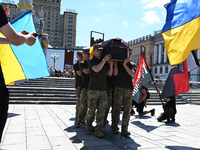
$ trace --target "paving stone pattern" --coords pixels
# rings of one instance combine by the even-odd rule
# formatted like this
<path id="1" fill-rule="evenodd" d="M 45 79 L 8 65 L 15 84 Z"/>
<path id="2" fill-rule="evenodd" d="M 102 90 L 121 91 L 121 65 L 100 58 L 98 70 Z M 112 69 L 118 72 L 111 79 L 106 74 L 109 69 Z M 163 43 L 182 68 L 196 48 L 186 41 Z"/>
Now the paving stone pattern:
<path id="1" fill-rule="evenodd" d="M 200 150 L 200 120 L 199 118 L 200 106 L 187 104 L 183 105 L 178 105 L 177 108 L 178 112 L 176 116 L 176 122 L 168 124 L 157 122 L 156 119 L 162 111 L 161 105 L 151 105 L 144 109 L 149 109 L 156 108 L 156 113 L 154 117 L 147 115 L 139 118 L 138 114 L 131 116 L 129 128 L 131 135 L 130 137 L 123 137 L 119 134 L 112 134 L 109 123 L 103 130 L 104 135 L 105 133 L 105 138 L 100 139 L 95 137 L 94 135 L 85 135 L 85 125 L 82 125 L 81 128 L 75 128 L 74 123 L 75 105 L 21 105 L 11 104 L 9 108 L 9 114 L 2 141 L 0 145 L 0 150 L 78 150 L 127 150 L 166 150 Z M 109 113 L 108 119 L 111 123 L 111 113 Z M 121 121 L 119 126 L 121 128 Z"/>

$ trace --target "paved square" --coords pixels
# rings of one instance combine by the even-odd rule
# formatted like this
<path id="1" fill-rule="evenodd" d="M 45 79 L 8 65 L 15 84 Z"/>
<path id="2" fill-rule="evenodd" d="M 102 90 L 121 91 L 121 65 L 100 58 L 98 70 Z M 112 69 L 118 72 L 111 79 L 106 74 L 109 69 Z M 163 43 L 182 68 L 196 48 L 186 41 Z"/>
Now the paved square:
<path id="1" fill-rule="evenodd" d="M 82 125 L 81 128 L 75 128 L 74 123 L 75 105 L 17 105 L 11 104 L 9 108 L 9 113 L 7 123 L 4 131 L 3 140 L 0 146 L 0 150 L 75 150 L 79 149 L 84 150 L 121 150 L 119 149 L 128 150 L 132 149 L 145 150 L 196 150 L 200 150 L 200 121 L 199 117 L 200 107 L 199 105 L 192 105 L 188 104 L 184 105 L 177 105 L 177 109 L 176 122 L 168 124 L 157 122 L 156 119 L 162 111 L 162 107 L 157 105 L 151 105 L 144 109 L 149 109 L 156 108 L 156 113 L 154 117 L 147 115 L 139 118 L 137 114 L 131 116 L 129 128 L 131 135 L 130 137 L 122 137 L 120 134 L 116 135 L 111 133 L 110 125 L 107 125 L 102 129 L 106 137 L 101 139 L 97 138 L 93 135 L 85 135 L 85 125 Z M 111 123 L 111 113 L 109 113 L 108 119 Z M 119 126 L 121 128 L 121 121 Z"/>

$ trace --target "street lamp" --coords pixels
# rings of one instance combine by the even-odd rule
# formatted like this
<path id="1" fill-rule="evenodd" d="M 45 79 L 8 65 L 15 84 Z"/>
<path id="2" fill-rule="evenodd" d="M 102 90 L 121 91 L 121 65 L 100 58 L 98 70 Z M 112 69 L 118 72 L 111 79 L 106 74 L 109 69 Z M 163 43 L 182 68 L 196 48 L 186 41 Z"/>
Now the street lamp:
<path id="1" fill-rule="evenodd" d="M 59 59 L 59 55 L 55 55 L 57 54 L 55 53 L 51 55 L 51 57 L 54 61 L 54 71 L 55 69 L 55 60 L 58 59 Z"/>

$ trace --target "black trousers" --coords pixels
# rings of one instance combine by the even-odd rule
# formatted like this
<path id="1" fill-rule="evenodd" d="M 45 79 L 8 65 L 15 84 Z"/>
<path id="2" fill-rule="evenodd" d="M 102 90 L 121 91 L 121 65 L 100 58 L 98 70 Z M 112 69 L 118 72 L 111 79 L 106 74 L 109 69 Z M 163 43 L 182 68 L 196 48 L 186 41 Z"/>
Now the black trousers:
<path id="1" fill-rule="evenodd" d="M 7 88 L 4 86 L 0 86 L 0 143 L 1 141 L 1 140 L 3 132 L 4 127 L 6 123 L 7 117 L 8 108 L 9 98 L 9 94 Z"/>

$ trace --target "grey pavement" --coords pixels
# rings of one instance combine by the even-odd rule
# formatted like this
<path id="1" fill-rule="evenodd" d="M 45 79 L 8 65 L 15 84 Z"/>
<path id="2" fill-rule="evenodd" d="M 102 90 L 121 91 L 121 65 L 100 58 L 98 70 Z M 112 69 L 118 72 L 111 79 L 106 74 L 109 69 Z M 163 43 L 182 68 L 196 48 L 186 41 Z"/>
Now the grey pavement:
<path id="1" fill-rule="evenodd" d="M 200 150 L 200 105 L 192 105 L 188 104 L 182 105 L 178 105 L 177 108 L 178 112 L 176 116 L 176 122 L 168 124 L 157 122 L 156 119 L 162 111 L 161 106 L 157 105 L 156 106 L 152 105 L 147 107 L 148 110 L 154 108 L 156 109 L 156 114 L 152 117 L 148 115 L 139 118 L 138 115 L 131 116 L 130 121 L 129 130 L 131 133 L 131 137 L 123 137 L 119 134 L 116 135 L 111 133 L 110 125 L 107 125 L 102 129 L 106 137 L 101 139 L 97 138 L 93 135 L 86 135 L 84 131 L 86 126 L 82 124 L 81 128 L 75 128 L 74 123 L 75 105 L 17 105 L 11 104 L 9 108 L 9 114 L 2 141 L 0 148 L 2 150 L 75 150 L 79 149 L 84 150 L 121 150 L 119 149 L 128 150 L 132 149 L 147 150 Z M 109 112 L 108 120 L 111 122 L 111 115 Z"/>

